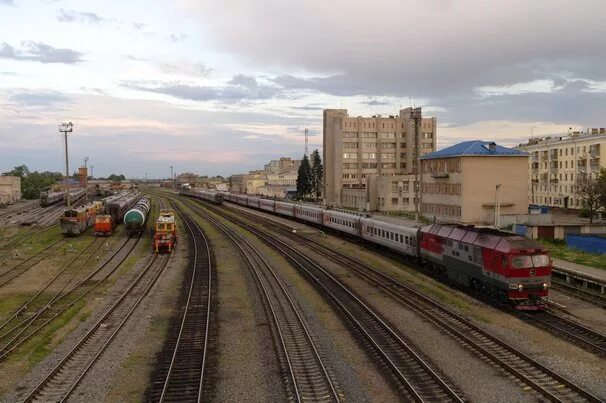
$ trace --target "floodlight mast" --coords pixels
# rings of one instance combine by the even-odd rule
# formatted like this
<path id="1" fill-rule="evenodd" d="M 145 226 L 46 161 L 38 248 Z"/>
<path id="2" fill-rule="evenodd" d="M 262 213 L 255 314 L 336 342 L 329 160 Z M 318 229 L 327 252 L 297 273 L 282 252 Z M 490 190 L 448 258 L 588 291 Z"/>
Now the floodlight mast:
<path id="1" fill-rule="evenodd" d="M 71 199 L 69 189 L 69 171 L 68 150 L 68 146 L 67 133 L 73 132 L 73 126 L 72 121 L 68 123 L 63 123 L 59 125 L 59 131 L 64 134 L 65 148 L 65 186 L 66 198 L 67 208 L 71 207 Z"/>

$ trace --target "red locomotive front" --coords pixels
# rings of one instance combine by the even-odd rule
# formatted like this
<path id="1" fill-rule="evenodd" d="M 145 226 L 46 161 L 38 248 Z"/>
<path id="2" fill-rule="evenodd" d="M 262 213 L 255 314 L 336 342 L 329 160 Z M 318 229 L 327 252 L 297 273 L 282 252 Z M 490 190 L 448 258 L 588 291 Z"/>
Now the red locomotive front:
<path id="1" fill-rule="evenodd" d="M 163 209 L 160 211 L 160 215 L 154 227 L 153 244 L 153 249 L 155 253 L 166 252 L 171 253 L 174 249 L 177 240 L 175 216 L 171 210 Z"/>
<path id="2" fill-rule="evenodd" d="M 491 229 L 449 225 L 432 224 L 419 230 L 421 261 L 455 281 L 503 302 L 509 302 L 518 310 L 539 310 L 545 308 L 544 298 L 548 296 L 548 290 L 551 285 L 551 275 L 552 265 L 547 250 L 535 241 L 519 236 Z"/>

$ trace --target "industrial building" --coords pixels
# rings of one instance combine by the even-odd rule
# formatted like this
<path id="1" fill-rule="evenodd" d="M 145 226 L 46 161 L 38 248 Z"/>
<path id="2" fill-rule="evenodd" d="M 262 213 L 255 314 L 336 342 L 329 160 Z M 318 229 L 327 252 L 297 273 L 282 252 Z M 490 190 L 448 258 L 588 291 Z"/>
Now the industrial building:
<path id="1" fill-rule="evenodd" d="M 21 191 L 21 178 L 17 176 L 0 176 L 0 204 L 11 204 L 21 200 L 22 196 Z"/>
<path id="2" fill-rule="evenodd" d="M 527 191 L 528 187 L 527 165 L 529 157 L 527 153 L 516 149 L 503 147 L 493 142 L 474 140 L 460 143 L 421 157 L 421 212 L 424 217 L 431 220 L 469 224 L 499 224 L 494 215 L 527 215 L 528 211 Z"/>
<path id="3" fill-rule="evenodd" d="M 410 181 L 401 175 L 415 174 L 418 157 L 436 150 L 436 117 L 420 119 L 421 112 L 420 108 L 407 108 L 400 110 L 399 115 L 386 117 L 379 115 L 368 117 L 350 117 L 346 109 L 324 109 L 323 121 L 324 200 L 326 204 L 342 205 L 346 199 L 348 205 L 353 199 L 362 197 L 368 185 L 368 178 L 373 175 L 381 176 L 398 176 L 397 181 Z M 415 121 L 419 121 L 417 129 L 415 126 Z M 403 199 L 398 200 L 398 204 L 403 203 Z"/>
<path id="4" fill-rule="evenodd" d="M 577 192 L 577 185 L 599 177 L 600 169 L 606 167 L 606 128 L 594 128 L 583 132 L 576 131 L 564 136 L 530 139 L 528 143 L 519 145 L 518 149 L 529 153 L 530 157 L 527 172 L 529 179 L 528 199 L 530 203 L 556 207 L 578 209 L 582 208 L 583 201 Z"/>

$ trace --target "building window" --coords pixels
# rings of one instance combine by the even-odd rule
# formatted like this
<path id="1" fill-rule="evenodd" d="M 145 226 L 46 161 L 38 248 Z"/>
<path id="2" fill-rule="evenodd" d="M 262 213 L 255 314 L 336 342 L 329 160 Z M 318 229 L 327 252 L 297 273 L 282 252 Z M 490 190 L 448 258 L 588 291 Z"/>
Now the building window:
<path id="1" fill-rule="evenodd" d="M 376 142 L 363 142 L 362 144 L 362 148 L 376 148 L 377 144 Z"/>
<path id="2" fill-rule="evenodd" d="M 376 159 L 376 153 L 362 153 L 362 159 Z"/>
<path id="3" fill-rule="evenodd" d="M 357 159 L 357 153 L 343 153 L 343 158 L 346 159 Z"/>
<path id="4" fill-rule="evenodd" d="M 391 203 L 392 201 L 392 205 L 398 205 L 398 198 L 396 197 L 397 198 L 392 198 Z"/>

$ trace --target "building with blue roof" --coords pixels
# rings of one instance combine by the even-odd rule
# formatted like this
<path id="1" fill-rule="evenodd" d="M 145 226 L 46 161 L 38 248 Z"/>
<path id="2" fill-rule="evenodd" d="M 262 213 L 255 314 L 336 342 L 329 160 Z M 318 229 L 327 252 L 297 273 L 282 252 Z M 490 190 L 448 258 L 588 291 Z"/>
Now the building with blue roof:
<path id="1" fill-rule="evenodd" d="M 474 140 L 464 142 L 421 156 L 421 212 L 424 217 L 436 221 L 480 225 L 499 225 L 504 215 L 513 216 L 528 214 L 528 153 L 515 149 L 502 146 L 490 141 Z M 508 217 L 508 223 L 513 218 Z"/>

